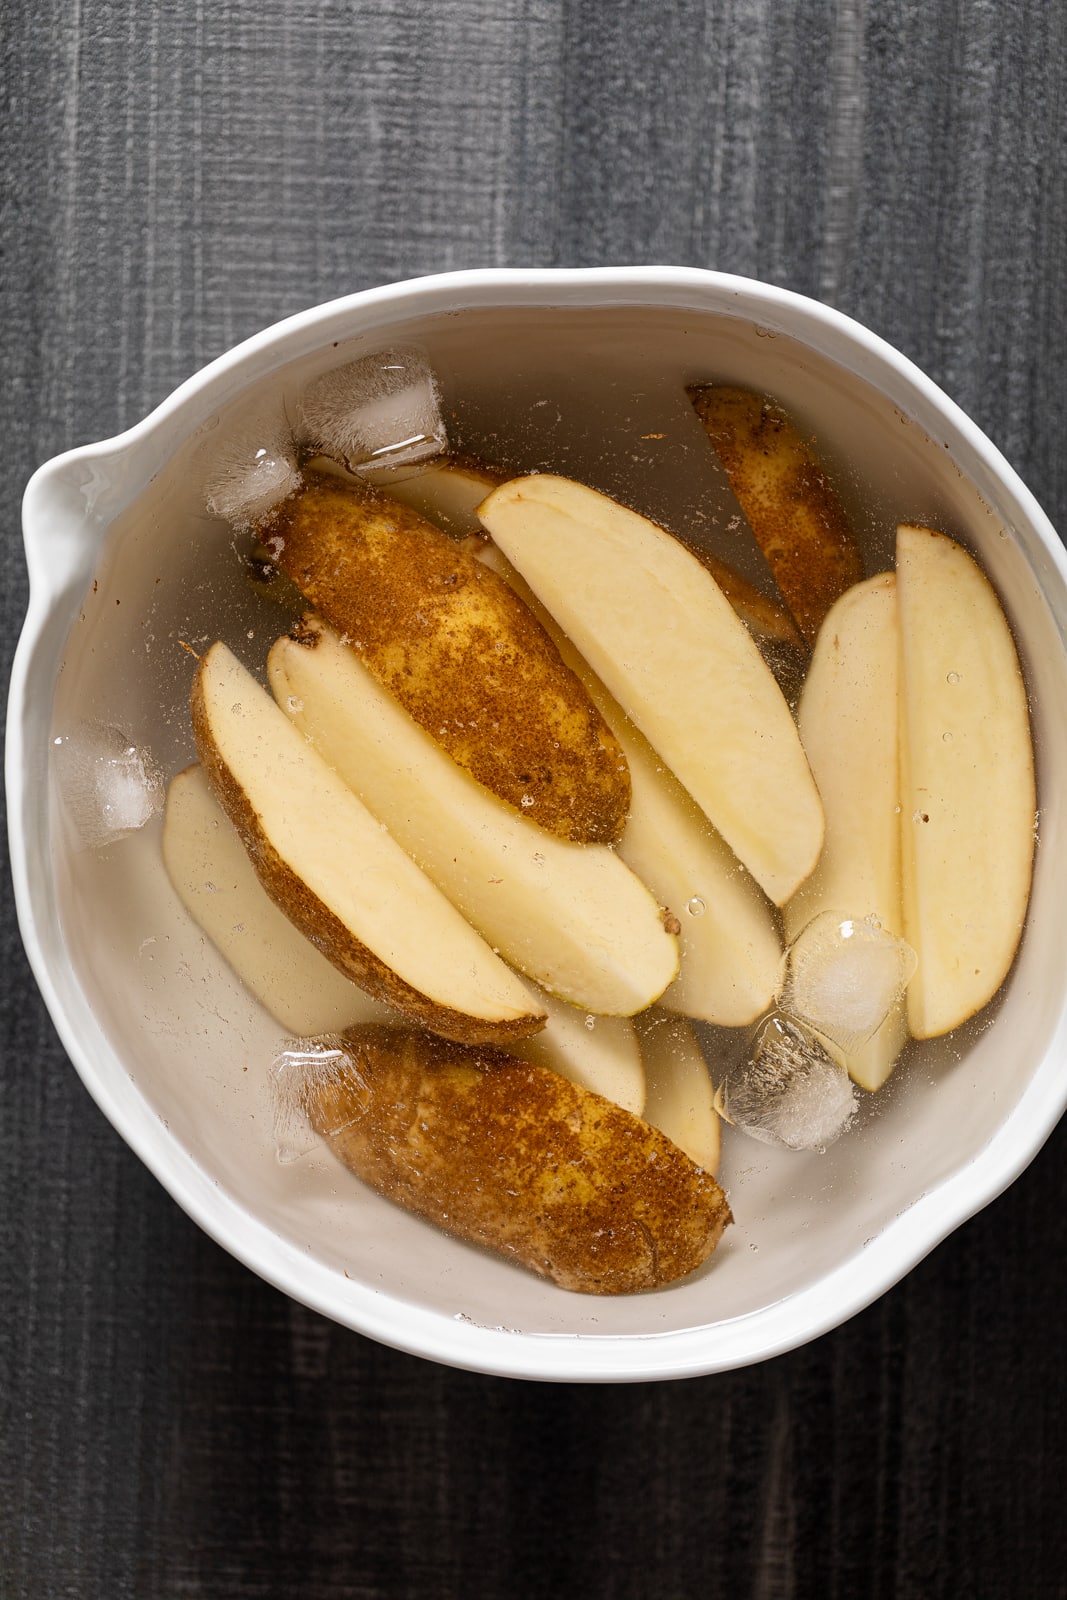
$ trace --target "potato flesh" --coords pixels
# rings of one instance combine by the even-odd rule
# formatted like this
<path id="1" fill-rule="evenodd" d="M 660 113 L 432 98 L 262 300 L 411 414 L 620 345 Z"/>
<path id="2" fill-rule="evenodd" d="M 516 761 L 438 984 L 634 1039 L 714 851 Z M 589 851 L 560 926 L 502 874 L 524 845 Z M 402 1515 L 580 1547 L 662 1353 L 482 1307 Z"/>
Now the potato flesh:
<path id="1" fill-rule="evenodd" d="M 377 678 L 399 698 L 413 718 L 485 787 L 539 825 L 577 843 L 611 843 L 620 835 L 629 803 L 629 776 L 617 744 L 549 639 L 512 591 L 468 552 L 411 509 L 371 489 L 351 486 L 332 478 L 309 476 L 302 491 L 282 504 L 258 531 L 261 541 L 318 612 L 348 640 Z"/>
<path id="2" fill-rule="evenodd" d="M 827 611 L 838 597 L 863 576 L 862 556 L 833 485 L 792 422 L 766 397 L 747 390 L 725 386 L 694 386 L 687 391 L 709 438 L 719 456 L 736 497 L 804 638 L 812 645 Z"/>
<path id="3" fill-rule="evenodd" d="M 571 1291 L 621 1295 L 660 1287 L 694 1270 L 711 1254 L 731 1216 L 725 1197 L 715 1180 L 659 1132 L 628 1112 L 546 1070 L 495 1050 L 460 1047 L 415 1031 L 363 1027 L 343 1036 L 346 1063 L 307 1089 L 310 1121 L 346 1166 L 379 1192 L 463 1239 L 490 1248 Z"/>
<path id="4" fill-rule="evenodd" d="M 371 997 L 326 959 L 270 899 L 257 877 L 249 855 L 213 793 L 203 769 L 195 765 L 176 775 L 169 787 L 163 829 L 163 855 L 168 875 L 184 905 L 255 997 L 290 1035 L 305 1036 L 337 1031 L 363 1023 L 399 1020 L 399 1016 Z"/>
<path id="5" fill-rule="evenodd" d="M 631 775 L 631 809 L 617 853 L 664 905 L 676 911 L 681 959 L 678 976 L 658 999 L 662 1007 L 720 1026 L 745 1026 L 769 1008 L 776 990 L 782 951 L 774 915 L 768 900 L 686 792 L 496 546 L 489 543 L 481 556 L 512 583 L 554 636 L 565 661 L 576 672 L 624 751 Z"/>
<path id="6" fill-rule="evenodd" d="M 248 848 L 262 886 L 285 914 L 338 966 L 371 994 L 430 1027 L 471 1042 L 498 1041 L 536 1031 L 544 1022 L 528 991 L 306 741 L 270 697 L 224 645 L 216 643 L 202 660 L 193 688 L 193 727 L 201 759 L 214 791 Z"/>
<path id="7" fill-rule="evenodd" d="M 491 535 L 625 711 L 773 901 L 783 904 L 812 870 L 822 845 L 823 819 L 819 797 L 788 706 L 750 635 L 706 569 L 681 543 L 649 521 L 585 486 L 545 474 L 506 483 L 485 500 L 479 514 Z"/>
<path id="8" fill-rule="evenodd" d="M 902 826 L 905 935 L 919 956 L 919 968 L 908 989 L 909 1021 L 916 1038 L 934 1037 L 953 1029 L 984 1006 L 999 988 L 1013 960 L 1027 912 L 1035 834 L 1034 766 L 1025 688 L 1011 632 L 992 586 L 967 552 L 943 534 L 905 525 L 897 530 L 897 568 L 900 605 L 903 722 L 902 753 Z"/>
<path id="9" fill-rule="evenodd" d="M 641 1117 L 646 1101 L 646 1077 L 641 1048 L 633 1020 L 629 1018 L 598 1015 L 584 1012 L 539 990 L 535 997 L 547 1016 L 545 1027 L 539 1032 L 507 1046 L 510 1054 L 554 1071 L 586 1091 L 592 1092 Z"/>
<path id="10" fill-rule="evenodd" d="M 717 1170 L 721 1148 L 721 1122 L 714 1103 L 714 1091 L 706 1060 L 691 1026 L 685 1019 L 654 1009 L 642 1017 L 637 1025 L 647 1084 L 644 1119 L 665 1134 L 699 1166 L 712 1173 Z"/>
<path id="11" fill-rule="evenodd" d="M 277 701 L 316 748 L 494 949 L 539 985 L 589 1012 L 627 1016 L 649 1005 L 676 976 L 679 951 L 654 898 L 612 850 L 602 845 L 577 845 L 544 832 L 473 781 L 407 714 L 331 629 L 307 619 L 295 638 L 280 638 L 270 652 L 268 671 Z"/>
<path id="12" fill-rule="evenodd" d="M 899 638 L 896 577 L 884 572 L 853 587 L 831 607 L 817 639 L 798 712 L 801 736 L 821 794 L 826 818 L 826 840 L 817 868 L 783 911 L 786 936 L 791 942 L 814 917 L 827 910 L 860 920 L 873 914 L 894 937 L 901 937 L 903 925 L 900 848 L 899 707 Z M 877 1090 L 889 1074 L 908 1037 L 905 1008 L 898 1003 L 872 1038 L 851 1055 L 841 1057 L 854 1079 L 866 1090 Z"/>

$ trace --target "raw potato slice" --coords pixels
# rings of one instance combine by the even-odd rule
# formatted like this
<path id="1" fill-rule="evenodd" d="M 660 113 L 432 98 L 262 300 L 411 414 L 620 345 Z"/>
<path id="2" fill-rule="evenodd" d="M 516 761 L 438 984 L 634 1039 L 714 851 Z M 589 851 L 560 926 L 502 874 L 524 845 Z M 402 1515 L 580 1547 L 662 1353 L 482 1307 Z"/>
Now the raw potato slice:
<path id="1" fill-rule="evenodd" d="M 284 502 L 258 530 L 261 541 L 318 612 L 347 638 L 376 677 L 399 698 L 411 715 L 480 783 L 539 825 L 573 841 L 611 843 L 620 835 L 629 803 L 628 773 L 616 743 L 548 637 L 511 590 L 472 555 L 415 512 L 372 489 L 345 485 L 336 478 L 308 476 L 303 491 Z"/>
<path id="2" fill-rule="evenodd" d="M 814 868 L 822 843 L 823 811 L 789 708 L 750 635 L 702 564 L 678 541 L 655 524 L 583 485 L 555 476 L 537 475 L 508 482 L 490 495 L 479 510 L 484 525 L 617 700 L 773 901 L 783 904 Z"/>
<path id="3" fill-rule="evenodd" d="M 1009 971 L 1022 931 L 1029 896 L 1035 833 L 1035 781 L 1026 692 L 1011 632 L 994 590 L 969 554 L 946 536 L 922 527 L 902 526 L 897 529 L 897 565 L 901 628 L 902 698 L 902 842 L 904 930 L 920 961 L 907 993 L 911 1032 L 918 1038 L 938 1036 L 961 1024 L 990 1000 Z"/>
<path id="4" fill-rule="evenodd" d="M 260 884 L 250 858 L 231 823 L 214 796 L 202 768 L 196 764 L 177 775 L 169 786 L 162 838 L 163 857 L 171 882 L 186 908 L 255 997 L 288 1033 L 300 1037 L 340 1031 L 358 1024 L 400 1019 L 336 969 L 275 905 Z"/>
<path id="5" fill-rule="evenodd" d="M 505 480 L 508 475 L 499 469 L 462 456 L 445 456 L 432 461 L 415 473 L 401 477 L 378 477 L 377 486 L 384 492 L 433 522 L 452 538 L 459 539 L 482 533 L 476 508 L 491 490 Z"/>
<path id="6" fill-rule="evenodd" d="M 798 712 L 801 737 L 821 794 L 826 818 L 826 839 L 817 868 L 784 909 L 785 933 L 791 943 L 818 914 L 828 910 L 859 921 L 873 914 L 895 938 L 902 935 L 898 737 L 898 677 L 899 639 L 895 575 L 885 572 L 851 588 L 835 603 L 820 630 Z M 898 1005 L 875 1035 L 851 1057 L 832 1049 L 863 1089 L 876 1090 L 884 1082 L 908 1036 L 903 1007 Z"/>
<path id="7" fill-rule="evenodd" d="M 349 1069 L 324 1074 L 319 1084 L 309 1083 L 306 1099 L 312 1123 L 348 1167 L 377 1191 L 468 1241 L 489 1247 L 567 1289 L 594 1294 L 618 1294 L 658 1288 L 695 1269 L 711 1254 L 731 1216 L 726 1198 L 712 1176 L 644 1121 L 542 1067 L 517 1060 L 499 1050 L 463 1048 L 412 1030 L 364 1028 L 345 1035 Z"/>
<path id="8" fill-rule="evenodd" d="M 564 635 L 496 545 L 488 544 L 481 557 L 511 582 L 555 639 L 564 660 L 578 675 L 626 754 L 631 776 L 631 810 L 617 853 L 666 907 L 675 911 L 681 955 L 679 975 L 660 997 L 661 1006 L 720 1026 L 744 1026 L 756 1020 L 772 1003 L 777 986 L 782 950 L 774 914 L 766 897 L 712 827 L 705 816 Z"/>
<path id="9" fill-rule="evenodd" d="M 508 1046 L 511 1054 L 553 1070 L 581 1088 L 600 1095 L 637 1116 L 642 1115 L 646 1097 L 646 1081 L 642 1055 L 634 1023 L 629 1018 L 601 1016 L 583 1012 L 543 991 L 535 992 L 538 1003 L 548 1016 L 543 1031 Z"/>
<path id="10" fill-rule="evenodd" d="M 469 1042 L 498 1042 L 537 1031 L 545 1021 L 528 991 L 350 791 L 225 645 L 216 642 L 201 661 L 192 692 L 192 723 L 200 758 L 215 793 L 243 840 L 263 887 L 279 907 L 337 967 L 376 997 L 438 1032 Z"/>
<path id="11" fill-rule="evenodd" d="M 307 617 L 296 638 L 280 638 L 269 653 L 268 670 L 275 697 L 307 738 L 494 949 L 541 986 L 588 1011 L 626 1016 L 649 1005 L 677 975 L 678 947 L 653 896 L 608 846 L 577 845 L 545 833 L 476 784 L 414 721 L 331 630 Z"/>
<path id="12" fill-rule="evenodd" d="M 824 617 L 838 596 L 863 576 L 862 556 L 843 508 L 827 476 L 793 424 L 769 398 L 747 390 L 721 386 L 693 386 L 687 392 L 711 442 L 721 460 L 733 490 L 804 638 L 812 645 Z"/>
<path id="13" fill-rule="evenodd" d="M 720 1117 L 714 1106 L 714 1090 L 705 1059 L 691 1026 L 682 1019 L 653 1011 L 644 1014 L 637 1025 L 645 1067 L 647 1088 L 644 1119 L 665 1134 L 699 1166 L 712 1173 L 716 1171 L 720 1158 L 721 1136 Z"/>

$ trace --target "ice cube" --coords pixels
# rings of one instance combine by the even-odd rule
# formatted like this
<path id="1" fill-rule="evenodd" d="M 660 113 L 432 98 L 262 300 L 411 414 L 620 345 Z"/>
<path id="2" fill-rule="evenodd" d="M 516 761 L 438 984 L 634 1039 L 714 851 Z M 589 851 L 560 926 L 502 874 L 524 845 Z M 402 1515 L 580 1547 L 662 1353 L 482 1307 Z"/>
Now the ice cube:
<path id="1" fill-rule="evenodd" d="M 212 444 L 212 454 L 205 485 L 205 502 L 209 512 L 224 519 L 241 531 L 251 530 L 277 505 L 296 491 L 301 481 L 293 439 L 283 419 L 279 417 L 263 420 L 240 428 L 227 439 Z"/>
<path id="2" fill-rule="evenodd" d="M 338 1078 L 351 1076 L 351 1054 L 345 1049 L 339 1036 L 326 1034 L 312 1038 L 290 1039 L 274 1054 L 269 1073 L 275 1147 L 279 1164 L 290 1164 L 302 1158 L 318 1145 L 319 1139 L 309 1120 L 308 1109 L 315 1087 Z M 337 1127 L 322 1130 L 330 1134 L 337 1132 Z"/>
<path id="3" fill-rule="evenodd" d="M 97 848 L 114 842 L 142 828 L 163 807 L 165 796 L 164 776 L 147 749 L 139 747 L 120 730 L 105 724 L 84 723 L 68 734 L 56 736 L 53 741 L 56 776 L 64 806 L 80 843 L 87 848 Z"/>
<path id="4" fill-rule="evenodd" d="M 354 470 L 378 479 L 381 469 L 408 467 L 443 453 L 448 446 L 436 379 L 422 351 L 402 347 L 382 350 L 328 372 L 310 384 L 302 399 L 302 421 L 306 444 Z"/>
<path id="5" fill-rule="evenodd" d="M 777 1012 L 760 1024 L 748 1057 L 730 1070 L 717 1091 L 716 1106 L 723 1118 L 760 1141 L 799 1150 L 823 1150 L 845 1130 L 856 1112 L 855 1090 L 844 1068 L 832 1059 L 815 1036 Z"/>
<path id="6" fill-rule="evenodd" d="M 812 919 L 788 950 L 779 1002 L 780 1009 L 818 1032 L 847 1055 L 853 1054 L 874 1035 L 904 992 L 917 967 L 917 954 L 907 943 L 891 934 L 874 915 L 856 920 L 829 910 Z"/>

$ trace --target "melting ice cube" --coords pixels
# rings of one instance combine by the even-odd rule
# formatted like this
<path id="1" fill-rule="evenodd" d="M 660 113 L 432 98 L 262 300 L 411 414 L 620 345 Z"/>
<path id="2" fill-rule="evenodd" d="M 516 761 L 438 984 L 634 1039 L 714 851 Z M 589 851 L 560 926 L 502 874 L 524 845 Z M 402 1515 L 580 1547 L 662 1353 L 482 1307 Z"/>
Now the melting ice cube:
<path id="1" fill-rule="evenodd" d="M 137 747 L 121 730 L 104 724 L 84 723 L 69 734 L 56 737 L 52 743 L 59 790 L 67 813 L 83 847 L 95 848 L 110 844 L 143 827 L 162 808 L 165 796 L 164 776 L 147 749 Z"/>
<path id="2" fill-rule="evenodd" d="M 294 443 L 281 418 L 241 427 L 227 439 L 212 445 L 212 457 L 205 486 L 205 501 L 209 513 L 223 518 L 243 532 L 252 529 L 278 504 L 296 491 L 301 482 Z"/>
<path id="3" fill-rule="evenodd" d="M 817 1038 L 776 1012 L 759 1027 L 749 1057 L 730 1070 L 719 1089 L 715 1100 L 722 1117 L 760 1141 L 796 1149 L 824 1149 L 844 1131 L 856 1112 L 855 1091 L 845 1069 L 831 1059 Z"/>
<path id="4" fill-rule="evenodd" d="M 319 1085 L 351 1075 L 351 1056 L 337 1035 L 323 1035 L 319 1037 L 289 1040 L 275 1053 L 269 1072 L 275 1146 L 278 1161 L 283 1164 L 295 1162 L 317 1146 L 320 1141 L 310 1122 L 308 1111 Z M 332 1127 L 323 1131 L 332 1134 L 340 1130 Z"/>
<path id="5" fill-rule="evenodd" d="M 779 1008 L 822 1035 L 848 1055 L 858 1050 L 877 1031 L 905 990 L 917 967 L 917 953 L 904 941 L 895 937 L 873 916 L 854 921 L 829 910 L 812 919 L 787 952 L 784 980 L 779 1000 Z"/>
<path id="6" fill-rule="evenodd" d="M 364 475 L 377 469 L 409 466 L 441 454 L 448 446 L 435 376 L 422 352 L 405 347 L 380 351 L 326 373 L 309 385 L 302 400 L 302 421 L 307 444 Z"/>

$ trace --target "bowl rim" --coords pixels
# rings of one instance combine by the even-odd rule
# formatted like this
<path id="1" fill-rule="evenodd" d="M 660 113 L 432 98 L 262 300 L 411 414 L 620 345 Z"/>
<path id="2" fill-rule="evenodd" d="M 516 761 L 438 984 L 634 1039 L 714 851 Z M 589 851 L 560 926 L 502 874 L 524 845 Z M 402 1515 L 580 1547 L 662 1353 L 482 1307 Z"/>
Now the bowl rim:
<path id="1" fill-rule="evenodd" d="M 216 1183 L 161 1123 L 136 1086 L 127 1105 L 109 1091 L 94 1061 L 95 1051 L 112 1049 L 88 1009 L 75 1022 L 45 950 L 45 933 L 55 940 L 59 921 L 50 874 L 35 869 L 34 814 L 44 810 L 39 792 L 29 793 L 35 706 L 51 705 L 67 625 L 56 627 L 57 575 L 36 549 L 40 520 L 68 468 L 89 463 L 101 466 L 137 451 L 180 423 L 183 437 L 253 380 L 325 345 L 336 327 L 345 334 L 449 309 L 681 304 L 747 318 L 772 327 L 777 316 L 788 320 L 782 331 L 801 341 L 818 334 L 817 347 L 862 375 L 877 371 L 881 390 L 937 422 L 936 435 L 973 458 L 971 478 L 983 493 L 983 477 L 1029 526 L 1067 594 L 1067 555 L 1043 510 L 995 445 L 913 362 L 865 326 L 817 300 L 758 280 L 694 268 L 643 266 L 598 268 L 490 268 L 435 274 L 364 290 L 307 308 L 249 337 L 186 379 L 147 416 L 111 439 L 65 451 L 38 468 L 25 489 L 22 523 L 31 594 L 9 682 L 5 767 L 10 856 L 17 916 L 30 965 L 65 1050 L 93 1100 L 162 1185 L 204 1231 L 266 1281 L 325 1316 L 394 1348 L 469 1371 L 544 1381 L 631 1382 L 698 1376 L 759 1362 L 804 1344 L 846 1321 L 889 1289 L 950 1233 L 1001 1193 L 1037 1154 L 1067 1106 L 1067 1078 L 1058 1067 L 1067 1054 L 1067 1000 L 1062 1004 L 1050 1044 L 1016 1104 L 989 1141 L 944 1179 L 919 1195 L 870 1241 L 806 1287 L 741 1317 L 669 1332 L 613 1335 L 523 1333 L 437 1312 L 346 1278 L 276 1234 Z M 86 528 L 90 554 L 105 529 Z"/>

